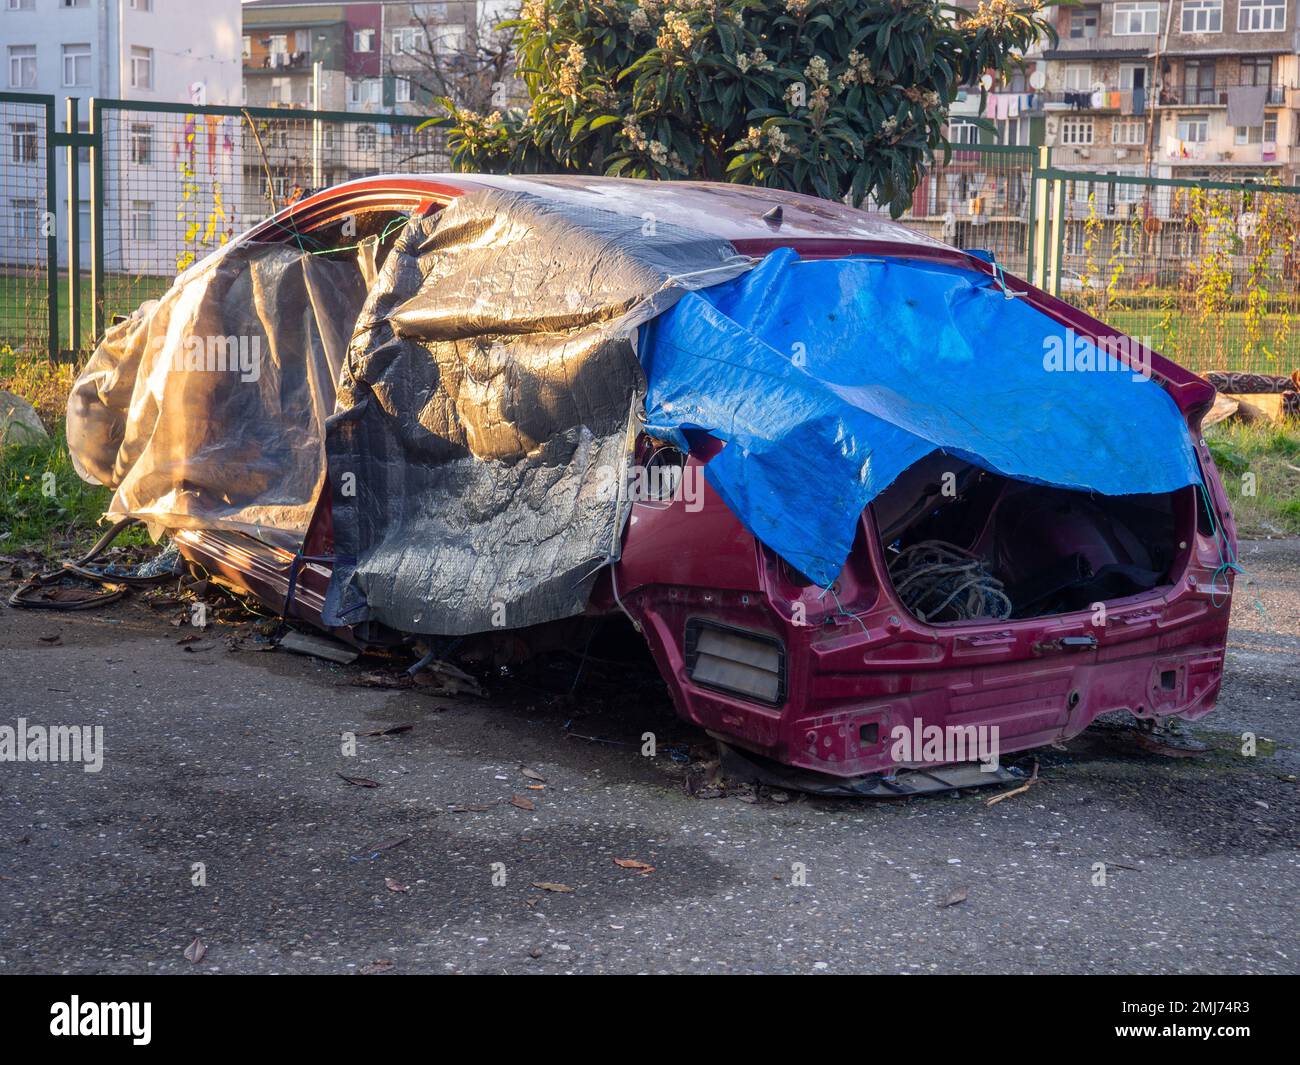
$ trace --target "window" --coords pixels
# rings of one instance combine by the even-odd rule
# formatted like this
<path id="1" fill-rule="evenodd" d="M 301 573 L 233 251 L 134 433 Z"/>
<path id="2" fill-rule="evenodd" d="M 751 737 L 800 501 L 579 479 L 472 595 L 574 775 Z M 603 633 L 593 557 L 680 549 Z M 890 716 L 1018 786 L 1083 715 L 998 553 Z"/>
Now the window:
<path id="1" fill-rule="evenodd" d="M 272 54 L 286 54 L 288 51 L 288 39 L 286 34 L 272 34 L 266 39 L 268 52 Z"/>
<path id="2" fill-rule="evenodd" d="M 89 6 L 89 0 L 59 0 L 59 7 L 70 9 L 77 8 L 84 8 Z"/>
<path id="3" fill-rule="evenodd" d="M 1184 90 L 1180 102 L 1184 104 L 1215 104 L 1218 98 L 1216 87 L 1216 65 L 1214 59 L 1187 59 L 1184 64 L 1183 78 L 1184 82 Z"/>
<path id="4" fill-rule="evenodd" d="M 979 128 L 974 122 L 959 120 L 949 120 L 949 142 L 953 144 L 966 144 L 973 145 L 979 143 Z"/>
<path id="5" fill-rule="evenodd" d="M 359 126 L 356 131 L 356 141 L 358 150 L 374 150 L 376 143 L 376 134 L 374 128 L 370 126 Z"/>
<path id="6" fill-rule="evenodd" d="M 32 45 L 10 46 L 8 50 L 9 62 L 9 87 L 14 88 L 33 88 L 37 83 L 36 48 L 33 44 Z"/>
<path id="7" fill-rule="evenodd" d="M 63 76 L 63 86 L 67 87 L 90 86 L 91 58 L 91 49 L 89 44 L 64 44 L 62 48 Z"/>
<path id="8" fill-rule="evenodd" d="M 1181 32 L 1186 33 L 1218 33 L 1222 31 L 1223 0 L 1183 0 L 1181 11 Z"/>
<path id="9" fill-rule="evenodd" d="M 441 54 L 455 54 L 464 52 L 466 47 L 466 31 L 464 26 L 443 26 L 438 29 L 435 41 L 435 51 Z"/>
<path id="10" fill-rule="evenodd" d="M 270 88 L 268 98 L 270 102 L 289 104 L 293 102 L 292 79 L 287 77 L 272 77 L 270 81 Z"/>
<path id="11" fill-rule="evenodd" d="M 1094 130 L 1094 122 L 1092 118 L 1074 118 L 1070 119 L 1063 119 L 1061 125 L 1061 144 L 1066 145 L 1085 146 L 1093 144 Z"/>
<path id="12" fill-rule="evenodd" d="M 151 124 L 132 124 L 130 132 L 129 157 L 132 163 L 139 166 L 152 166 L 153 154 L 153 128 Z"/>
<path id="13" fill-rule="evenodd" d="M 1120 73 L 1119 88 L 1123 91 L 1131 91 L 1137 89 L 1146 89 L 1148 81 L 1148 69 L 1146 64 L 1123 63 L 1120 67 Z"/>
<path id="14" fill-rule="evenodd" d="M 251 37 L 245 34 L 242 38 L 242 58 L 249 59 L 252 53 L 251 42 Z"/>
<path id="15" fill-rule="evenodd" d="M 404 27 L 394 31 L 392 37 L 392 51 L 397 54 L 421 52 L 426 49 L 426 37 L 423 29 L 416 27 Z"/>
<path id="16" fill-rule="evenodd" d="M 36 163 L 38 154 L 38 137 L 36 124 L 31 122 L 23 122 L 10 124 L 12 152 L 13 161 L 19 163 Z"/>
<path id="17" fill-rule="evenodd" d="M 1152 34 L 1157 33 L 1159 24 L 1159 4 L 1155 2 L 1126 2 L 1114 4 L 1114 14 L 1113 33 L 1118 36 Z"/>
<path id="18" fill-rule="evenodd" d="M 151 12 L 153 9 L 153 0 L 130 0 L 130 5 L 131 9 L 144 12 Z"/>
<path id="19" fill-rule="evenodd" d="M 1286 19 L 1286 0 L 1240 0 L 1238 30 L 1242 32 L 1284 31 Z"/>
<path id="20" fill-rule="evenodd" d="M 411 79 L 400 77 L 395 79 L 395 92 L 394 99 L 396 103 L 407 103 L 411 102 L 413 98 L 412 91 L 412 84 Z"/>
<path id="21" fill-rule="evenodd" d="M 153 89 L 153 49 L 137 46 L 132 46 L 130 50 L 130 83 L 132 88 L 141 89 Z"/>
<path id="22" fill-rule="evenodd" d="M 1141 121 L 1115 121 L 1112 126 L 1112 144 L 1118 146 L 1144 145 L 1146 138 L 1146 132 L 1145 123 Z"/>
<path id="23" fill-rule="evenodd" d="M 7 0 L 7 9 L 11 11 L 32 11 L 35 7 L 35 0 Z"/>
<path id="24" fill-rule="evenodd" d="M 1002 144 L 1014 146 L 1029 143 L 1029 127 L 1027 118 L 1020 117 L 996 121 L 996 141 Z"/>
<path id="25" fill-rule="evenodd" d="M 15 222 L 15 236 L 22 241 L 33 241 L 40 238 L 40 222 L 41 214 L 37 199 L 23 198 L 10 200 L 11 212 Z"/>
<path id="26" fill-rule="evenodd" d="M 1240 84 L 1251 86 L 1267 86 L 1272 84 L 1272 70 L 1273 62 L 1271 56 L 1244 56 L 1239 60 L 1240 66 Z"/>
<path id="27" fill-rule="evenodd" d="M 349 104 L 360 106 L 381 104 L 382 98 L 382 80 L 378 78 L 368 78 L 364 79 L 348 79 L 348 92 Z"/>
<path id="28" fill-rule="evenodd" d="M 129 219 L 130 231 L 133 240 L 150 242 L 155 239 L 154 230 L 154 205 L 152 201 L 137 200 L 132 202 Z"/>
<path id="29" fill-rule="evenodd" d="M 1234 134 L 1234 143 L 1238 145 L 1255 144 L 1263 142 L 1277 142 L 1277 116 L 1266 116 L 1263 126 L 1243 127 L 1235 127 Z"/>
<path id="30" fill-rule="evenodd" d="M 364 53 L 372 52 L 374 47 L 375 29 L 361 29 L 353 32 L 353 51 Z"/>
<path id="31" fill-rule="evenodd" d="M 1094 39 L 1098 36 L 1099 8 L 1084 8 L 1071 11 L 1068 34 L 1071 39 Z"/>
<path id="32" fill-rule="evenodd" d="M 1178 119 L 1176 130 L 1176 135 L 1179 140 L 1191 143 L 1203 143 L 1208 141 L 1208 131 L 1209 119 L 1207 114 L 1185 114 Z"/>
<path id="33" fill-rule="evenodd" d="M 1070 91 L 1091 91 L 1092 83 L 1092 67 L 1090 63 L 1067 63 L 1065 67 L 1065 90 Z"/>

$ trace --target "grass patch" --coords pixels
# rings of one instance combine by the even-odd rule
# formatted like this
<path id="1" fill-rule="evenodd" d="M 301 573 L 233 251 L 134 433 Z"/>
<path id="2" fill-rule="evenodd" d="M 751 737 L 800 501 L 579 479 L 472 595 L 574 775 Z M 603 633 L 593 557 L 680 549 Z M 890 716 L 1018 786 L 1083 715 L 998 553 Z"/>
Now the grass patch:
<path id="1" fill-rule="evenodd" d="M 0 554 L 32 549 L 46 555 L 79 555 L 102 534 L 97 526 L 113 495 L 108 488 L 83 482 L 73 467 L 62 426 L 67 398 L 78 371 L 76 367 L 18 355 L 0 344 L 0 389 L 14 393 L 33 404 L 51 436 L 45 442 L 0 444 Z M 140 526 L 124 531 L 118 544 L 150 542 Z"/>
<path id="2" fill-rule="evenodd" d="M 1269 423 L 1232 423 L 1221 423 L 1206 430 L 1205 437 L 1231 502 L 1240 535 L 1244 537 L 1300 535 L 1300 430 Z"/>
<path id="3" fill-rule="evenodd" d="M 16 353 L 8 345 L 0 344 L 0 389 L 18 395 L 33 405 L 47 429 L 53 432 L 62 423 L 70 390 L 79 372 L 79 368 L 71 364 L 50 362 L 45 358 Z"/>
<path id="4" fill-rule="evenodd" d="M 109 504 L 112 494 L 107 487 L 87 484 L 76 473 L 60 426 L 47 442 L 14 444 L 0 446 L 0 554 L 29 548 L 47 555 L 77 555 L 88 549 L 103 531 L 96 526 Z M 126 531 L 117 543 L 148 543 L 148 537 L 139 526 Z"/>

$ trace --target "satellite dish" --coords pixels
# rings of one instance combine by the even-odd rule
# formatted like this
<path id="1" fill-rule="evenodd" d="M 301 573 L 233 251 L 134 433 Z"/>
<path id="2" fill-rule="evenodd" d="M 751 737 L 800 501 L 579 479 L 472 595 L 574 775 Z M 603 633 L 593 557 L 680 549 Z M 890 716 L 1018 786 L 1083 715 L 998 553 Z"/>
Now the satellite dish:
<path id="1" fill-rule="evenodd" d="M 994 79 L 990 73 L 984 73 L 980 79 L 980 85 L 986 91 L 992 88 Z"/>
<path id="2" fill-rule="evenodd" d="M 1045 86 L 1046 80 L 1046 76 L 1044 71 L 1040 69 L 1036 69 L 1029 75 L 1029 85 L 1036 90 L 1041 90 Z"/>

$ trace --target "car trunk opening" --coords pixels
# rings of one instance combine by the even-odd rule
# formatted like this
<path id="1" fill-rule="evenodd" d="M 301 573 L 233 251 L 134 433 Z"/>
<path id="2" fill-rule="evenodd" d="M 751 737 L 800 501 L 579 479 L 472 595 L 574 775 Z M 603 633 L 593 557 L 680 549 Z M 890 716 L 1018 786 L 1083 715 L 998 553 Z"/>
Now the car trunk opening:
<path id="1" fill-rule="evenodd" d="M 910 467 L 871 504 L 890 582 L 901 604 L 919 621 L 943 623 L 1035 618 L 1096 608 L 1096 604 L 1145 594 L 1173 583 L 1181 571 L 1193 520 L 1191 488 L 1168 493 L 1109 496 L 1029 483 L 996 474 L 938 452 Z"/>

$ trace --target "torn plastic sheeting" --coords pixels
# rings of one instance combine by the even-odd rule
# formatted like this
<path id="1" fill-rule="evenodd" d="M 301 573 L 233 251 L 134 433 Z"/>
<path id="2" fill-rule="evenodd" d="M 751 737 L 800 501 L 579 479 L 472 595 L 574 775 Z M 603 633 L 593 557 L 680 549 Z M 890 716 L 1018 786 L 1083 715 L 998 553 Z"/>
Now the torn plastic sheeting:
<path id="1" fill-rule="evenodd" d="M 324 422 L 334 405 L 336 379 L 365 293 L 361 274 L 355 262 L 328 260 L 282 244 L 242 244 L 229 246 L 180 276 L 161 300 L 147 302 L 127 320 L 111 326 L 69 394 L 66 435 L 76 470 L 84 479 L 115 488 L 108 514 L 139 517 L 157 528 L 233 528 L 255 533 L 272 528 L 300 535 L 306 531 L 324 476 Z"/>
<path id="2" fill-rule="evenodd" d="M 399 236 L 362 311 L 327 434 L 336 560 L 324 614 L 330 624 L 351 625 L 374 620 L 401 631 L 448 635 L 526 626 L 582 612 L 600 568 L 614 558 L 627 506 L 611 488 L 625 476 L 645 384 L 633 347 L 637 326 L 671 306 L 684 290 L 729 279 L 753 265 L 716 237 L 662 222 L 647 236 L 640 220 L 558 197 L 486 189 L 457 198 L 437 216 L 411 225 Z"/>
<path id="3" fill-rule="evenodd" d="M 642 358 L 648 381 L 646 430 L 686 447 L 682 429 L 702 429 L 728 444 L 706 465 L 706 479 L 755 536 L 821 586 L 831 585 L 848 557 L 862 509 L 907 467 L 937 449 L 1015 479 L 1113 495 L 1168 492 L 1201 480 L 1189 431 L 1173 400 L 1160 385 L 1129 370 L 1052 372 L 1045 361 L 1053 337 L 1066 341 L 1065 329 L 1021 299 L 1010 299 L 984 274 L 928 262 L 863 258 L 801 261 L 792 249 L 776 250 L 746 276 L 688 296 L 643 331 Z M 1106 357 L 1081 338 L 1094 359 Z"/>

